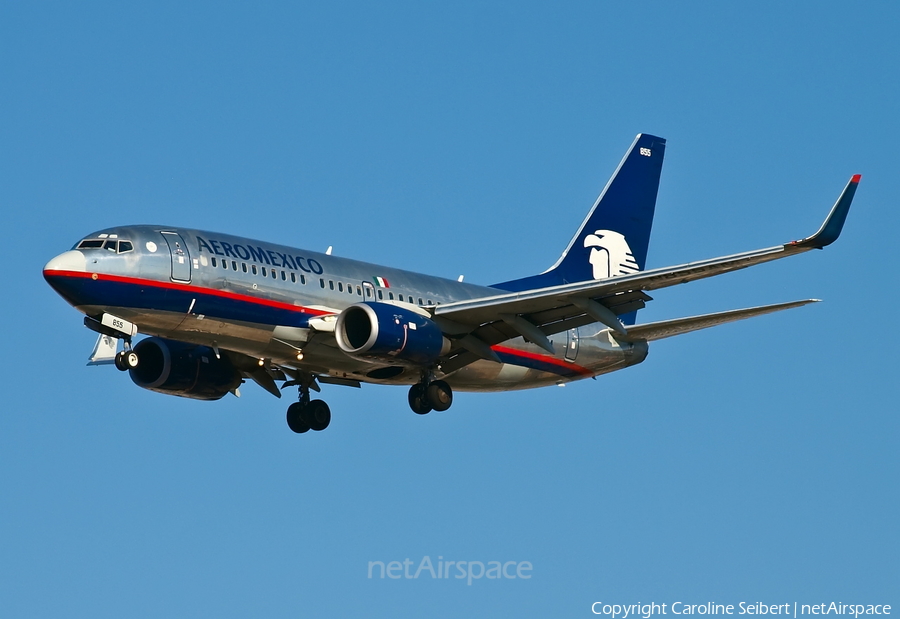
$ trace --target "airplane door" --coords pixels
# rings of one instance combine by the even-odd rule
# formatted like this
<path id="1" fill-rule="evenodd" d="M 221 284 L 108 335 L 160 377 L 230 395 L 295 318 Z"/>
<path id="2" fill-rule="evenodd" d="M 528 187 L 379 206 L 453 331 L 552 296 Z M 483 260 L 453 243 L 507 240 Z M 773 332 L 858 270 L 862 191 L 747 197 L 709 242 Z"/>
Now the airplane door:
<path id="1" fill-rule="evenodd" d="M 375 301 L 375 289 L 373 283 L 366 281 L 362 281 L 362 287 L 364 296 L 364 300 Z"/>
<path id="2" fill-rule="evenodd" d="M 578 352 L 579 344 L 579 339 L 578 328 L 574 328 L 567 331 L 567 343 L 565 357 L 567 361 L 575 361 Z"/>
<path id="3" fill-rule="evenodd" d="M 171 257 L 171 279 L 174 281 L 187 282 L 191 282 L 191 264 L 190 257 L 187 246 L 182 238 L 178 233 L 170 232 L 161 232 L 168 245 Z"/>

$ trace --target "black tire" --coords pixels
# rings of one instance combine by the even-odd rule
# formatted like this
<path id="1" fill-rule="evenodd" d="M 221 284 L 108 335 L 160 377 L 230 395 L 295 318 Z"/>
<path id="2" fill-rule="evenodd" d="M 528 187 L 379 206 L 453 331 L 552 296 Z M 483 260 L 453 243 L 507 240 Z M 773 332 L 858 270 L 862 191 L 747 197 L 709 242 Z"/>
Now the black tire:
<path id="1" fill-rule="evenodd" d="M 418 383 L 410 388 L 408 396 L 409 405 L 413 412 L 420 415 L 424 415 L 432 411 L 432 407 L 426 397 L 424 384 Z"/>
<path id="2" fill-rule="evenodd" d="M 123 351 L 123 358 L 125 366 L 130 370 L 138 368 L 139 362 L 139 357 L 134 350 L 129 350 L 127 351 Z"/>
<path id="3" fill-rule="evenodd" d="M 451 388 L 447 383 L 441 380 L 437 380 L 430 383 L 426 389 L 425 394 L 428 404 L 435 410 L 439 412 L 447 411 L 452 404 L 453 397 Z"/>
<path id="4" fill-rule="evenodd" d="M 117 353 L 114 359 L 114 363 L 116 368 L 120 371 L 128 371 L 129 369 L 125 361 L 125 351 L 120 351 L 122 352 Z"/>
<path id="5" fill-rule="evenodd" d="M 309 423 L 310 428 L 315 431 L 321 431 L 325 429 L 329 426 L 331 419 L 331 413 L 327 403 L 321 400 L 312 400 L 305 409 L 304 414 Z"/>
<path id="6" fill-rule="evenodd" d="M 292 431 L 299 434 L 304 433 L 310 430 L 310 426 L 305 418 L 304 411 L 305 407 L 298 402 L 288 406 L 286 417 L 287 423 Z"/>

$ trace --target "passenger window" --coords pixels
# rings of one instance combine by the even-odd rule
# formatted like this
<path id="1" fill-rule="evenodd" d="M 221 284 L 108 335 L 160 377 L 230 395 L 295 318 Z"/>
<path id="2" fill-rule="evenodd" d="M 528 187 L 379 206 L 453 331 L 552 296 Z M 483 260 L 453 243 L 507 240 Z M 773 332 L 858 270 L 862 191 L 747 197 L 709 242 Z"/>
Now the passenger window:
<path id="1" fill-rule="evenodd" d="M 423 305 L 423 300 L 422 298 L 418 298 L 418 303 L 420 306 Z"/>
<path id="2" fill-rule="evenodd" d="M 362 296 L 362 294 L 361 287 L 359 286 L 356 287 L 357 293 L 357 295 Z"/>
<path id="3" fill-rule="evenodd" d="M 325 287 L 325 280 L 322 278 L 320 278 L 320 287 L 324 289 Z"/>
<path id="4" fill-rule="evenodd" d="M 338 290 L 339 292 L 343 292 L 343 285 L 340 281 L 338 284 Z"/>
<path id="5" fill-rule="evenodd" d="M 367 297 L 371 298 L 372 294 L 372 290 L 369 286 L 365 288 L 366 296 Z"/>
<path id="6" fill-rule="evenodd" d="M 352 285 L 348 285 L 347 288 L 347 292 L 352 295 L 353 293 L 353 287 Z"/>
<path id="7" fill-rule="evenodd" d="M 433 306 L 433 303 L 431 299 L 427 299 L 427 305 L 431 306 L 432 304 Z"/>
<path id="8" fill-rule="evenodd" d="M 246 263 L 241 263 L 242 269 L 243 272 L 246 273 L 248 272 L 248 268 Z"/>
<path id="9" fill-rule="evenodd" d="M 226 260 L 222 260 L 221 263 L 222 268 L 227 270 L 228 269 L 228 265 Z"/>
<path id="10" fill-rule="evenodd" d="M 379 300 L 383 300 L 383 294 L 382 290 L 379 289 L 377 292 L 378 298 Z"/>
<path id="11" fill-rule="evenodd" d="M 238 270 L 236 261 L 233 261 L 231 262 L 232 266 L 232 270 L 236 271 Z"/>
<path id="12" fill-rule="evenodd" d="M 332 290 L 334 290 L 334 284 L 333 280 L 329 280 L 329 288 Z"/>
<path id="13" fill-rule="evenodd" d="M 271 271 L 271 275 L 273 279 L 276 279 L 277 277 L 277 273 L 275 269 L 272 269 Z"/>
<path id="14" fill-rule="evenodd" d="M 296 283 L 296 275 L 293 271 L 291 274 L 291 279 L 292 283 Z"/>
<path id="15" fill-rule="evenodd" d="M 402 302 L 404 299 L 402 294 L 399 294 L 398 296 L 398 300 Z"/>
<path id="16" fill-rule="evenodd" d="M 102 240 L 93 239 L 95 240 L 85 240 L 80 243 L 77 247 L 79 249 L 85 249 L 100 248 L 104 245 Z"/>
<path id="17" fill-rule="evenodd" d="M 211 258 L 211 263 L 212 267 L 217 267 L 217 259 L 214 257 Z"/>
<path id="18" fill-rule="evenodd" d="M 267 271 L 266 267 L 261 267 L 261 273 L 263 277 L 267 277 Z"/>
<path id="19" fill-rule="evenodd" d="M 115 252 L 117 251 L 117 241 L 113 240 L 107 240 L 104 245 L 104 249 L 106 249 L 110 251 Z"/>
<path id="20" fill-rule="evenodd" d="M 120 253 L 124 253 L 129 252 L 133 250 L 133 244 L 129 241 L 120 241 L 118 251 Z"/>
<path id="21" fill-rule="evenodd" d="M 305 285 L 306 283 L 305 275 L 301 274 L 300 275 L 300 280 L 301 284 Z"/>
<path id="22" fill-rule="evenodd" d="M 282 281 L 286 281 L 287 277 L 286 276 L 286 272 L 282 270 L 281 273 L 281 277 Z"/>
<path id="23" fill-rule="evenodd" d="M 388 292 L 388 296 L 390 300 L 393 300 L 394 298 L 393 292 Z"/>

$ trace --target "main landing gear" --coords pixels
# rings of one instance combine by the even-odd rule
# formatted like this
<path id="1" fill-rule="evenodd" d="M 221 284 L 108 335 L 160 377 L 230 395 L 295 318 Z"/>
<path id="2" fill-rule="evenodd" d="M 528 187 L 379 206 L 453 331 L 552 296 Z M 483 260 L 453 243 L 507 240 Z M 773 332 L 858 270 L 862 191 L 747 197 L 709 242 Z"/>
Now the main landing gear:
<path id="1" fill-rule="evenodd" d="M 441 412 L 449 409 L 452 404 L 453 397 L 451 387 L 443 380 L 424 381 L 415 384 L 409 389 L 408 401 L 411 409 L 416 413 L 422 415 L 426 414 L 434 410 Z"/>
<path id="2" fill-rule="evenodd" d="M 286 418 L 289 428 L 296 433 L 304 433 L 310 430 L 321 431 L 327 428 L 331 420 L 331 412 L 327 404 L 321 400 L 310 400 L 310 385 L 305 382 L 299 385 L 299 401 L 289 406 L 287 410 Z"/>

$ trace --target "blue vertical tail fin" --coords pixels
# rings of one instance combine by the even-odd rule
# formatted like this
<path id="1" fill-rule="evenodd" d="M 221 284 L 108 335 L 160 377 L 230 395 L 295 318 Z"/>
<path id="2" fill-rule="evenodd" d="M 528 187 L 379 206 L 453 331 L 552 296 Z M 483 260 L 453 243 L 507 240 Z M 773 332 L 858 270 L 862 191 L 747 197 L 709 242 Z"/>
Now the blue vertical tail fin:
<path id="1" fill-rule="evenodd" d="M 645 134 L 639 134 L 557 262 L 542 274 L 493 285 L 511 292 L 628 274 L 643 270 L 645 266 L 666 142 L 663 138 Z"/>

